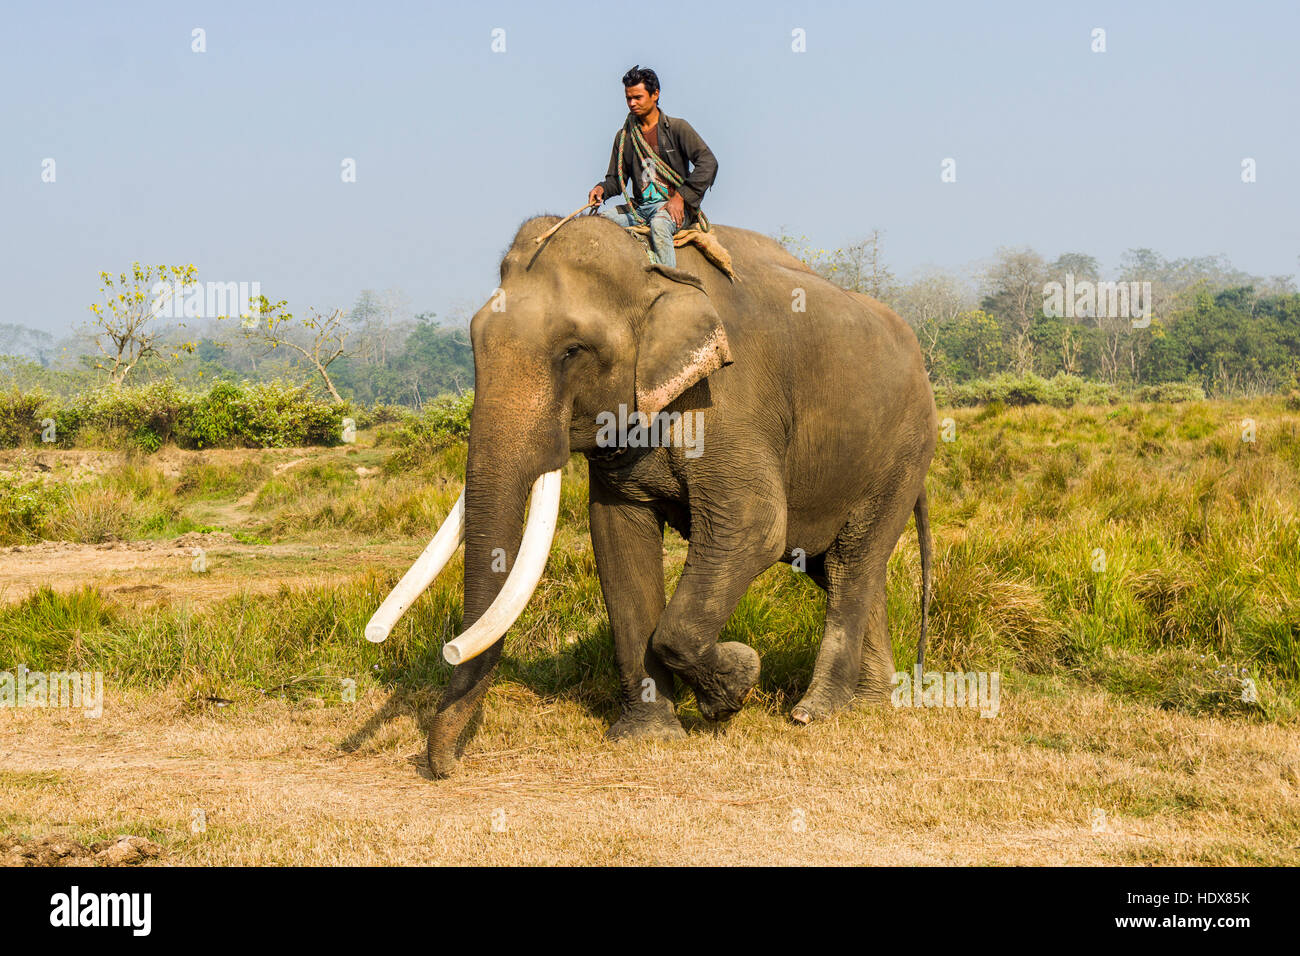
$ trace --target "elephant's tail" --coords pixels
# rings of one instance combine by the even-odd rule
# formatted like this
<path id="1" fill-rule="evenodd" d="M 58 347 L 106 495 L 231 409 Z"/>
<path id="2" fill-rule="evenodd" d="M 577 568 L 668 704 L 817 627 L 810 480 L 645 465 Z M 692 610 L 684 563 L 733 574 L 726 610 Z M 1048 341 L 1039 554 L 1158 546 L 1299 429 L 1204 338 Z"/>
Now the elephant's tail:
<path id="1" fill-rule="evenodd" d="M 932 544 L 928 511 L 928 498 L 923 484 L 914 508 L 914 512 L 919 543 L 921 567 L 921 598 L 920 633 L 917 649 L 916 665 L 919 670 L 923 668 L 927 637 L 931 586 Z"/>

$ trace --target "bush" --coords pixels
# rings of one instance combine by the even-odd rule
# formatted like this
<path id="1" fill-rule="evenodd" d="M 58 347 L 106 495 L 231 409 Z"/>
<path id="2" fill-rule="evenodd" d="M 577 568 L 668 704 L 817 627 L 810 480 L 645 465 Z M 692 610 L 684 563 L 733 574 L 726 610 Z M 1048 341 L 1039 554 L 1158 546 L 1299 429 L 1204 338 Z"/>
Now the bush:
<path id="1" fill-rule="evenodd" d="M 1174 403 L 1206 400 L 1206 394 L 1200 386 L 1193 383 L 1175 382 L 1168 382 L 1140 387 L 1135 394 L 1135 399 L 1144 402 L 1155 402 Z"/>
<path id="2" fill-rule="evenodd" d="M 56 507 L 44 518 L 40 536 L 48 539 L 92 543 L 133 539 L 147 509 L 138 504 L 128 492 L 103 485 L 81 484 L 68 488 Z"/>
<path id="3" fill-rule="evenodd" d="M 994 377 L 946 387 L 935 387 L 936 403 L 944 407 L 967 407 L 999 402 L 1006 406 L 1047 405 L 1060 408 L 1070 408 L 1076 405 L 1094 405 L 1115 404 L 1119 399 L 1117 388 L 1059 372 L 1049 380 L 1033 374 L 1019 375 L 1004 373 Z"/>
<path id="4" fill-rule="evenodd" d="M 177 444 L 188 448 L 235 447 L 288 447 L 314 444 L 330 446 L 340 443 L 345 406 L 338 406 L 313 398 L 308 385 L 292 385 L 278 382 L 247 384 L 217 383 L 206 394 L 194 398 L 182 414 L 177 431 Z"/>
<path id="5" fill-rule="evenodd" d="M 47 417 L 55 422 L 54 439 L 58 446 L 129 448 L 153 453 L 169 441 L 186 448 L 336 445 L 342 441 L 342 419 L 350 416 L 359 428 L 368 427 L 377 417 L 364 407 L 349 402 L 333 403 L 312 397 L 309 384 L 216 382 L 206 393 L 185 392 L 173 380 L 162 380 L 137 386 L 107 385 L 82 394 L 59 406 L 42 391 L 0 393 L 0 448 L 34 444 L 41 435 L 40 422 Z M 386 406 L 378 416 L 387 421 L 400 419 L 402 412 Z"/>
<path id="6" fill-rule="evenodd" d="M 108 385 L 78 396 L 70 404 L 67 415 L 55 416 L 59 443 L 67 447 L 75 436 L 81 444 L 99 444 L 111 446 L 129 445 L 147 452 L 155 451 L 173 438 L 177 422 L 188 400 L 173 380 L 162 380 L 139 386 Z"/>
<path id="7" fill-rule="evenodd" d="M 351 419 L 356 430 L 368 429 L 374 425 L 374 416 L 371 410 L 360 404 L 349 400 L 338 406 L 341 422 L 346 419 Z"/>
<path id="8" fill-rule="evenodd" d="M 1115 405 L 1120 399 L 1119 391 L 1113 386 L 1105 383 L 1092 381 L 1076 376 L 1059 372 L 1050 379 L 1046 380 L 1047 404 L 1060 408 L 1071 408 L 1077 405 Z"/>
<path id="9" fill-rule="evenodd" d="M 473 392 L 469 391 L 460 396 L 444 396 L 426 405 L 421 416 L 411 418 L 396 428 L 387 430 L 377 438 L 377 444 L 397 445 L 398 449 L 384 464 L 390 470 L 403 470 L 419 466 L 427 461 L 437 452 L 468 437 L 470 416 L 473 404 Z"/>
<path id="10" fill-rule="evenodd" d="M 37 540 L 41 537 L 41 531 L 49 517 L 60 504 L 63 496 L 58 486 L 45 484 L 42 480 L 20 481 L 0 476 L 0 545 Z"/>
<path id="11" fill-rule="evenodd" d="M 243 390 L 240 386 L 227 382 L 218 382 L 211 387 L 207 394 L 191 405 L 182 416 L 180 426 L 182 439 L 187 446 L 195 448 L 219 447 L 231 444 L 243 429 Z"/>
<path id="12" fill-rule="evenodd" d="M 374 406 L 370 412 L 370 424 L 375 425 L 381 425 L 405 422 L 415 417 L 411 411 L 404 406 L 380 403 Z"/>
<path id="13" fill-rule="evenodd" d="M 291 386 L 275 382 L 267 384 L 259 383 L 246 386 L 248 417 L 244 438 L 255 447 L 283 447 L 307 445 L 335 446 L 342 442 L 342 423 L 345 407 L 312 398 L 307 385 Z"/>
<path id="14" fill-rule="evenodd" d="M 0 392 L 0 447 L 11 448 L 34 444 L 41 436 L 41 420 L 47 416 L 46 409 L 50 402 L 49 397 L 40 390 L 23 393 L 15 386 L 9 392 Z"/>

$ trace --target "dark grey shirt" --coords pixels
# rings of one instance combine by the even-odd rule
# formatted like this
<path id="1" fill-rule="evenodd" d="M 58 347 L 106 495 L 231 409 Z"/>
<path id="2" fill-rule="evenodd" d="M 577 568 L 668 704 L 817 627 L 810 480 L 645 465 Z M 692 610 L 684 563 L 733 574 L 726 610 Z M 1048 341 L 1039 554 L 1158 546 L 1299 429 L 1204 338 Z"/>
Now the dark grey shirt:
<path id="1" fill-rule="evenodd" d="M 699 207 L 704 193 L 715 181 L 717 170 L 717 161 L 708 146 L 688 122 L 680 118 L 671 118 L 661 110 L 658 125 L 658 154 L 684 181 L 679 191 L 692 218 Z M 623 170 L 617 169 L 619 135 L 616 133 L 606 176 L 602 183 L 605 199 L 613 198 L 622 192 L 624 183 L 630 179 L 634 187 L 630 195 L 639 196 L 637 185 L 641 182 L 641 166 L 635 150 L 630 142 L 624 147 Z"/>

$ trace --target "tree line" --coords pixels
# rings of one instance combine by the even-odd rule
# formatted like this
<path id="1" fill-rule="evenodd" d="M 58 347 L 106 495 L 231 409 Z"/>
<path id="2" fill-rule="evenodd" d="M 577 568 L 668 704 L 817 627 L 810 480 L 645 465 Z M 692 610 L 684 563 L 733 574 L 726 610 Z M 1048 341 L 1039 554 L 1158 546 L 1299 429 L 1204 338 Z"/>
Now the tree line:
<path id="1" fill-rule="evenodd" d="M 813 248 L 804 240 L 781 234 L 777 239 L 816 272 L 844 288 L 870 295 L 893 307 L 915 330 L 934 384 L 945 389 L 1007 373 L 1048 377 L 1061 373 L 1125 388 L 1189 382 L 1219 396 L 1300 388 L 1300 297 L 1291 276 L 1258 277 L 1236 269 L 1224 255 L 1168 259 L 1149 249 L 1129 249 L 1109 276 L 1093 256 L 1070 251 L 1050 260 L 1031 248 L 1001 248 L 987 261 L 965 271 L 929 269 L 902 282 L 887 265 L 878 229 L 859 242 L 832 250 Z M 249 313 L 191 320 L 165 319 L 147 290 L 160 276 L 184 284 L 198 279 L 194 266 L 140 266 L 118 274 L 101 273 L 102 301 L 91 306 L 88 322 L 63 340 L 19 324 L 0 324 L 0 387 L 38 388 L 66 396 L 106 382 L 139 383 L 169 379 L 192 388 L 216 382 L 285 380 L 311 383 L 336 401 L 421 407 L 441 395 L 462 395 L 473 388 L 473 360 L 466 315 L 443 321 L 432 311 L 415 313 L 399 290 L 362 290 L 349 308 L 290 310 L 288 303 L 258 296 Z M 1116 283 L 1147 291 L 1140 319 L 1098 296 L 1077 308 L 1050 295 L 1053 284 L 1071 290 Z"/>
<path id="2" fill-rule="evenodd" d="M 166 380 L 194 388 L 218 382 L 281 381 L 309 383 L 336 402 L 347 400 L 364 405 L 402 405 L 418 409 L 442 395 L 462 395 L 473 386 L 473 361 L 466 319 L 441 320 L 433 311 L 413 313 L 405 296 L 396 290 L 362 290 L 350 309 L 295 309 L 261 294 L 228 315 L 180 319 L 150 291 L 160 276 L 187 284 L 198 280 L 195 268 L 135 264 L 116 276 L 101 272 L 102 300 L 90 307 L 91 320 L 62 339 L 17 324 L 0 325 L 0 388 L 37 389 L 68 396 L 105 384 L 143 384 Z"/>
<path id="3" fill-rule="evenodd" d="M 1097 259 L 1084 253 L 1063 253 L 1051 261 L 1031 248 L 1004 248 L 966 274 L 928 269 L 906 282 L 898 280 L 883 260 L 879 230 L 857 244 L 833 250 L 811 248 L 805 240 L 783 235 L 779 240 L 812 269 L 841 287 L 873 296 L 891 306 L 916 330 L 933 383 L 948 387 L 1007 373 L 1048 377 L 1063 373 L 1113 385 L 1135 387 L 1173 383 L 1195 383 L 1211 394 L 1243 394 L 1293 389 L 1300 385 L 1300 297 L 1291 276 L 1260 277 L 1238 270 L 1222 255 L 1169 259 L 1145 247 L 1126 251 L 1113 275 L 1104 275 Z M 1104 283 L 1145 286 L 1150 294 L 1141 317 L 1104 307 L 1100 295 L 1085 309 L 1060 309 L 1050 294 L 1053 282 L 1066 288 L 1099 287 Z"/>

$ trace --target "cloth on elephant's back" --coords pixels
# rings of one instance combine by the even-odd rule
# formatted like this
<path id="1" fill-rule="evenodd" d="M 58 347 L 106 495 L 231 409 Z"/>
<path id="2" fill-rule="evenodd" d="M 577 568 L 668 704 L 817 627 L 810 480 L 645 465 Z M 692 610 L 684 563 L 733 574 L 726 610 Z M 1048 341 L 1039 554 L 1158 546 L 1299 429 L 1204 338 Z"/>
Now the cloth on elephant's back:
<path id="1" fill-rule="evenodd" d="M 674 247 L 680 247 L 688 243 L 695 245 L 705 257 L 734 282 L 739 281 L 733 269 L 731 256 L 712 231 L 705 232 L 693 227 L 678 231 L 673 238 Z M 632 233 L 649 249 L 648 235 L 650 230 L 648 226 L 624 227 Z"/>

